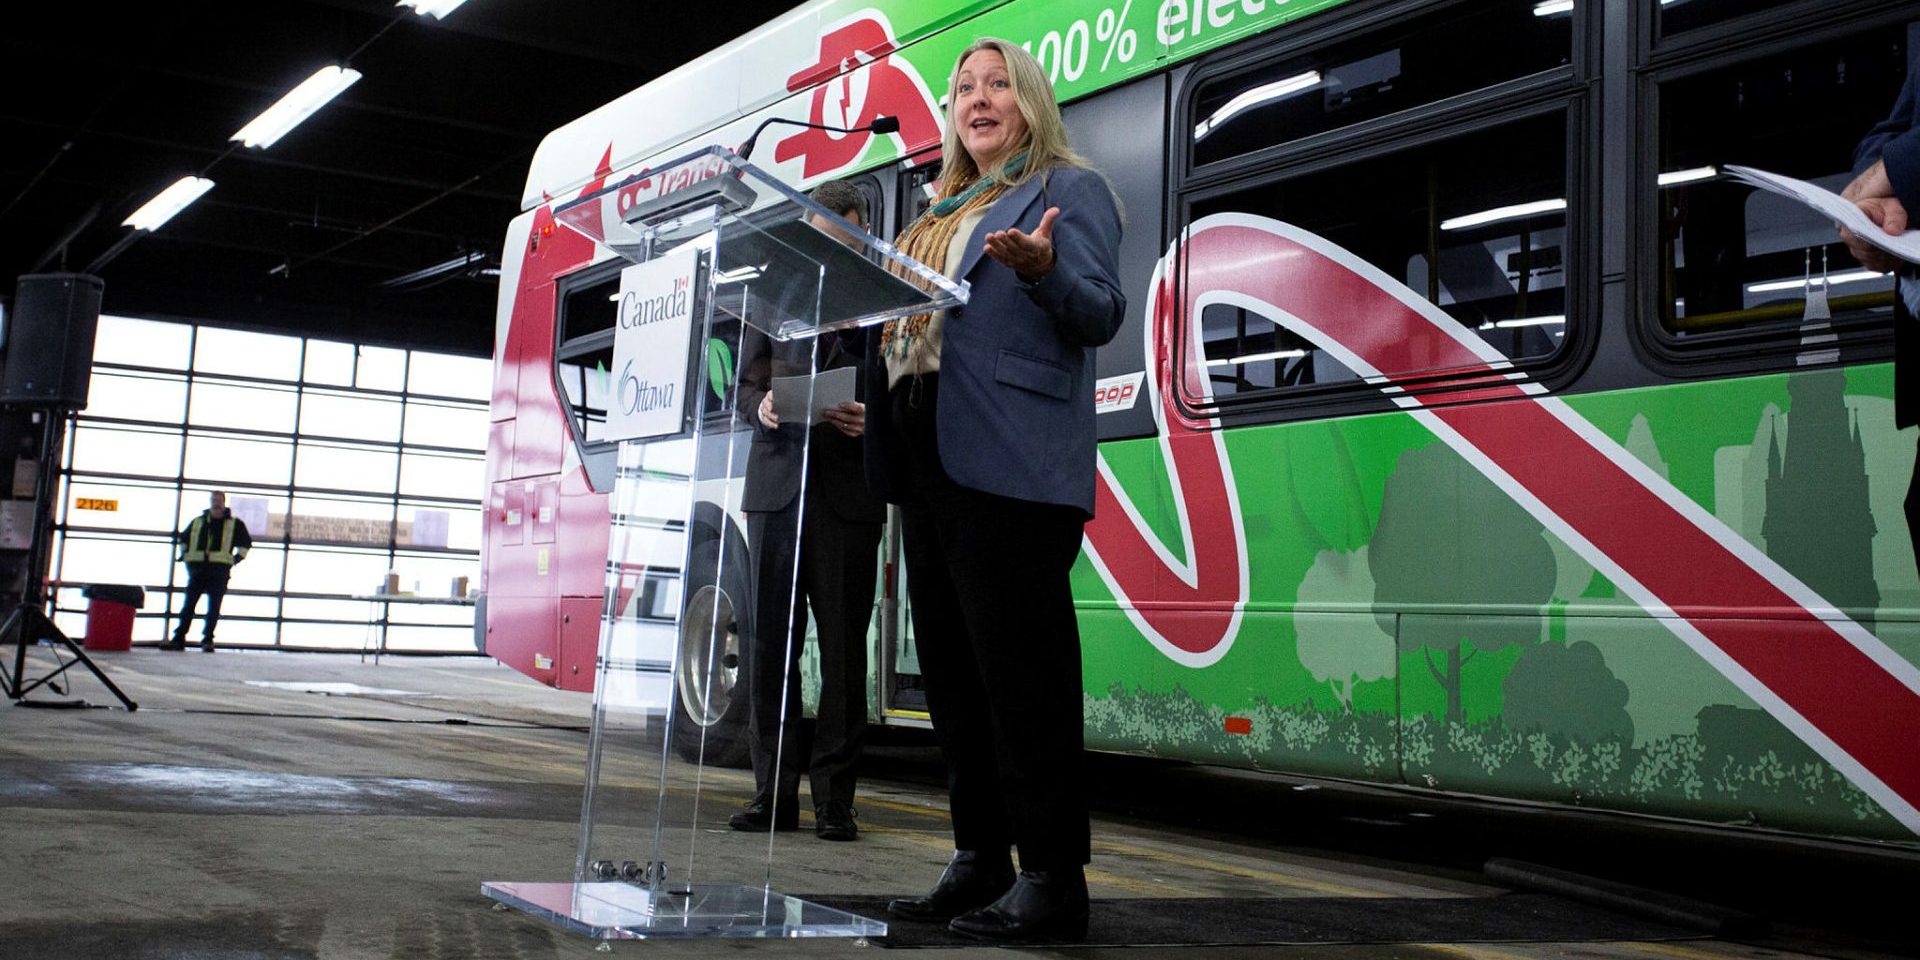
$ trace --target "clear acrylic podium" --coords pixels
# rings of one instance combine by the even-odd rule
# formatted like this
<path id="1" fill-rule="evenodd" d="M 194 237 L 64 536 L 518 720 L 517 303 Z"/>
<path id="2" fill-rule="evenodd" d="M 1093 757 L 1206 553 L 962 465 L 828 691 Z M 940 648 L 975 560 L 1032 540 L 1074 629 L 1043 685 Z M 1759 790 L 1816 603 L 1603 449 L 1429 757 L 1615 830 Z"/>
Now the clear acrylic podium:
<path id="1" fill-rule="evenodd" d="M 647 358 L 655 371 L 671 365 L 679 383 L 608 369 L 601 386 L 610 418 L 678 395 L 679 413 L 618 445 L 591 732 L 576 856 L 570 881 L 487 881 L 482 892 L 498 902 L 594 938 L 867 936 L 885 934 L 887 924 L 789 896 L 830 883 L 836 859 L 853 855 L 846 845 L 822 842 L 806 831 L 735 832 L 727 821 L 753 794 L 753 774 L 736 768 L 746 755 L 747 658 L 759 643 L 786 654 L 785 624 L 754 625 L 752 588 L 782 590 L 791 613 L 795 583 L 754 584 L 753 561 L 737 512 L 757 411 L 735 408 L 744 373 L 739 362 L 747 339 L 761 335 L 781 343 L 965 303 L 966 289 L 900 253 L 721 147 L 714 147 L 630 176 L 555 209 L 555 220 L 638 264 L 673 257 L 692 266 L 691 299 L 688 322 L 686 361 Z M 800 447 L 801 509 L 805 509 L 805 428 L 784 431 Z M 786 350 L 810 376 L 819 354 L 809 346 Z M 797 423 L 807 410 L 779 410 L 783 423 Z M 775 810 L 775 823 L 799 811 Z"/>

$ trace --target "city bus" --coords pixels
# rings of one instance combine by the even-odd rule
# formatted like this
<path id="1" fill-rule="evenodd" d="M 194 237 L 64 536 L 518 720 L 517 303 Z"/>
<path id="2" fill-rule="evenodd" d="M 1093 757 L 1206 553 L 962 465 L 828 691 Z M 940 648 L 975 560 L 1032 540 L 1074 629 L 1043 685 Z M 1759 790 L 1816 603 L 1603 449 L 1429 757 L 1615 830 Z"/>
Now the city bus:
<path id="1" fill-rule="evenodd" d="M 1097 357 L 1098 501 L 1073 578 L 1083 649 L 1087 747 L 1482 800 L 1530 802 L 1906 846 L 1920 833 L 1920 582 L 1902 506 L 1916 445 L 1892 414 L 1894 283 L 1853 263 L 1822 215 L 1730 176 L 1732 163 L 1842 188 L 1855 144 L 1892 106 L 1920 41 L 1920 10 L 1869 0 L 814 0 L 556 130 L 541 143 L 505 242 L 497 319 L 480 639 L 485 652 L 544 684 L 591 690 L 602 609 L 613 451 L 601 430 L 620 258 L 554 223 L 553 207 L 615 183 L 648 190 L 647 170 L 709 145 L 738 146 L 768 117 L 850 128 L 897 116 L 889 135 L 771 126 L 750 159 L 796 188 L 847 178 L 869 195 L 874 232 L 890 238 L 923 210 L 936 177 L 947 77 L 958 51 L 982 35 L 1023 43 L 1049 71 L 1075 145 L 1107 178 L 1126 211 L 1120 262 L 1129 319 Z M 685 522 L 689 562 L 618 601 L 630 613 L 670 625 L 682 606 L 722 619 L 728 651 L 662 648 L 657 673 L 687 678 L 675 728 L 707 732 L 709 760 L 744 722 L 737 656 L 755 637 L 744 579 L 718 569 L 717 554 L 748 549 L 736 502 L 700 499 Z M 876 724 L 926 725 L 895 533 L 888 535 L 876 603 L 869 715 Z"/>

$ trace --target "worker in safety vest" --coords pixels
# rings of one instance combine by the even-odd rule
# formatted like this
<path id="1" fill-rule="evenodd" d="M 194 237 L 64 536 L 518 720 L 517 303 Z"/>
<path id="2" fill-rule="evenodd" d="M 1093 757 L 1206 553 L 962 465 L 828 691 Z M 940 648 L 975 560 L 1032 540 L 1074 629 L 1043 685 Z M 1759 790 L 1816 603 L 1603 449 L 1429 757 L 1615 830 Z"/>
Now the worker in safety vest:
<path id="1" fill-rule="evenodd" d="M 246 525 L 227 509 L 223 492 L 216 491 L 211 494 L 209 508 L 191 521 L 175 538 L 181 550 L 179 559 L 186 563 L 188 577 L 180 622 L 170 641 L 162 644 L 161 649 L 182 650 L 193 619 L 196 602 L 203 593 L 208 598 L 200 650 L 210 653 L 214 650 L 213 638 L 232 567 L 245 557 L 251 546 L 251 537 Z"/>

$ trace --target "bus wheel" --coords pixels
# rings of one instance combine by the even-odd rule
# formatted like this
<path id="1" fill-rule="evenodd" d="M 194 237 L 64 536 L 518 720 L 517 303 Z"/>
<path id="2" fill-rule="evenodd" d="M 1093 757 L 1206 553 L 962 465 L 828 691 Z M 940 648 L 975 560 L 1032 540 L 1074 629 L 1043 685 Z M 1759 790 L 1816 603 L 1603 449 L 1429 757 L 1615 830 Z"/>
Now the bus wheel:
<path id="1" fill-rule="evenodd" d="M 680 708 L 671 731 L 674 751 L 682 760 L 726 767 L 750 766 L 749 713 L 743 661 L 748 597 L 741 552 L 730 551 L 725 571 L 720 570 L 721 540 L 715 534 L 696 541 L 684 579 L 686 600 L 678 643 L 677 698 Z"/>

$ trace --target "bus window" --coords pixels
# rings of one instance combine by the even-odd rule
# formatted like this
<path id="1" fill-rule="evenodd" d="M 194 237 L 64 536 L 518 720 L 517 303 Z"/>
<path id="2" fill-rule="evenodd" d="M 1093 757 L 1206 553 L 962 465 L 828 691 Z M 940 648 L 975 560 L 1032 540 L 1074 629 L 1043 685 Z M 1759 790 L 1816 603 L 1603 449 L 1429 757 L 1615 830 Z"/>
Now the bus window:
<path id="1" fill-rule="evenodd" d="M 1798 0 L 1642 0 L 1655 12 L 1661 36 L 1667 36 L 1714 24 L 1762 10 L 1787 5 Z"/>
<path id="2" fill-rule="evenodd" d="M 896 232 L 901 234 L 932 205 L 934 189 L 942 168 L 937 158 L 931 162 L 921 164 L 903 171 L 900 178 L 899 219 Z"/>
<path id="3" fill-rule="evenodd" d="M 1481 129 L 1416 147 L 1325 166 L 1294 176 L 1282 176 L 1192 202 L 1190 220 L 1220 213 L 1252 214 L 1303 229 L 1359 257 L 1442 309 L 1513 361 L 1533 361 L 1556 353 L 1567 329 L 1566 263 L 1568 174 L 1566 114 L 1554 113 Z M 1192 404 L 1356 380 L 1356 375 L 1310 343 L 1241 305 L 1204 306 L 1199 321 L 1212 397 L 1186 397 Z M 1286 260 L 1247 267 L 1286 271 Z M 1420 371 L 1382 371 L 1397 375 Z"/>
<path id="4" fill-rule="evenodd" d="M 572 418 L 576 436 L 586 444 L 603 442 L 613 351 L 613 331 L 618 313 L 619 272 L 611 272 L 563 288 L 558 319 L 560 342 L 556 349 L 556 376 Z"/>
<path id="5" fill-rule="evenodd" d="M 1671 344 L 1710 343 L 1730 332 L 1769 329 L 1797 345 L 1807 324 L 1844 329 L 1884 321 L 1892 309 L 1892 278 L 1864 271 L 1845 251 L 1830 220 L 1795 203 L 1732 181 L 1720 166 L 1735 162 L 1807 180 L 1838 192 L 1851 180 L 1851 149 L 1868 129 L 1885 117 L 1902 84 L 1908 62 L 1905 30 L 1871 31 L 1664 82 L 1659 88 L 1660 126 L 1656 191 L 1660 246 L 1656 313 Z"/>
<path id="6" fill-rule="evenodd" d="M 1500 0 L 1491 3 L 1453 5 L 1427 16 L 1402 20 L 1389 30 L 1209 81 L 1201 87 L 1193 114 L 1193 161 L 1196 166 L 1217 162 L 1565 65 L 1572 61 L 1573 3 L 1568 0 L 1564 13 L 1537 15 L 1538 0 Z"/>

